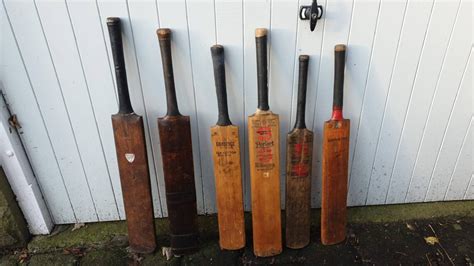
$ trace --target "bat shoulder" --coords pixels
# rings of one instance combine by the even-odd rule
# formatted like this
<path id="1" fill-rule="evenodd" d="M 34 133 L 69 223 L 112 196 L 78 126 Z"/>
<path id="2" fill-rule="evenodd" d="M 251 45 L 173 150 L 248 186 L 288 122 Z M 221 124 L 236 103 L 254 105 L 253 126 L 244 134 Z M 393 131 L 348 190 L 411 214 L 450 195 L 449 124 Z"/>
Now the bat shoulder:
<path id="1" fill-rule="evenodd" d="M 278 120 L 279 116 L 280 115 L 273 113 L 273 112 L 269 110 L 265 111 L 263 110 L 257 109 L 257 111 L 253 114 L 249 116 L 249 118 L 258 117 L 262 117 L 277 118 Z"/>
<path id="2" fill-rule="evenodd" d="M 116 113 L 118 114 L 113 114 L 111 117 L 112 121 L 120 121 L 133 122 L 137 122 L 142 120 L 142 116 L 138 115 L 134 113 L 130 113 L 126 114 Z"/>
<path id="3" fill-rule="evenodd" d="M 172 116 L 166 115 L 163 117 L 158 118 L 158 121 L 170 122 L 179 121 L 185 121 L 189 122 L 190 120 L 190 116 L 184 116 L 180 115 Z"/>
<path id="4" fill-rule="evenodd" d="M 314 134 L 313 131 L 310 130 L 306 128 L 293 128 L 288 134 L 288 136 L 311 136 L 311 138 Z"/>

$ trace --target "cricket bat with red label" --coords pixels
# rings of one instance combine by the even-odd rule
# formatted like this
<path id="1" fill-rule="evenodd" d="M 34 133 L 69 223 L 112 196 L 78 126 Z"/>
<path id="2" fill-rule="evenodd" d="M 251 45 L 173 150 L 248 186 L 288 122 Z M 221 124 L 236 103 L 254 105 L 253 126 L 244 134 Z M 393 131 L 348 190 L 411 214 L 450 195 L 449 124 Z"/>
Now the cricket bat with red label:
<path id="1" fill-rule="evenodd" d="M 339 44 L 335 46 L 335 72 L 334 85 L 333 110 L 331 119 L 324 123 L 323 135 L 322 180 L 322 195 L 321 218 L 321 240 L 324 245 L 336 244 L 342 242 L 346 236 L 346 230 L 347 216 L 346 212 L 347 200 L 348 167 L 349 151 L 350 119 L 343 119 L 343 94 L 344 72 L 346 45 Z"/>
<path id="2" fill-rule="evenodd" d="M 256 112 L 248 118 L 249 154 L 251 185 L 252 224 L 253 232 L 253 244 L 254 254 L 260 257 L 264 257 L 276 255 L 282 252 L 281 214 L 280 203 L 279 138 L 279 116 L 271 112 L 268 103 L 267 49 L 267 30 L 260 28 L 256 30 L 256 47 L 258 91 L 258 108 Z"/>
<path id="3" fill-rule="evenodd" d="M 225 72 L 224 47 L 220 45 L 213 45 L 211 49 L 214 71 L 218 108 L 218 120 L 215 126 L 211 127 L 211 141 L 213 149 L 214 171 L 215 177 L 217 210 L 218 214 L 219 240 L 221 249 L 230 250 L 242 249 L 245 245 L 245 230 L 243 200 L 242 179 L 239 135 L 239 131 L 238 127 L 232 124 L 229 117 L 227 99 Z"/>
<path id="4" fill-rule="evenodd" d="M 295 249 L 302 248 L 309 244 L 310 238 L 311 178 L 312 147 L 313 145 L 313 132 L 306 128 L 305 119 L 305 111 L 308 67 L 309 56 L 302 54 L 299 58 L 299 78 L 296 122 L 294 128 L 287 136 L 286 186 L 286 205 L 285 209 L 286 217 L 286 246 Z"/>

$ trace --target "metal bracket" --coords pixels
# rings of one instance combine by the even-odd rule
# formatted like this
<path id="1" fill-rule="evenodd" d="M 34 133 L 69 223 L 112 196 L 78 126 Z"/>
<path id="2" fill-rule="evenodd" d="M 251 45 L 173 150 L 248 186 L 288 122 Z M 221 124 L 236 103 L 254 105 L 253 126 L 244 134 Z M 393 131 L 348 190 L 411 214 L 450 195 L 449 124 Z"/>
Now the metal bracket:
<path id="1" fill-rule="evenodd" d="M 321 18 L 323 14 L 323 7 L 320 5 L 318 5 L 317 0 L 313 0 L 311 5 L 306 6 L 302 6 L 300 7 L 299 16 L 301 20 L 310 20 L 310 28 L 313 32 L 315 28 L 317 23 L 317 20 Z"/>

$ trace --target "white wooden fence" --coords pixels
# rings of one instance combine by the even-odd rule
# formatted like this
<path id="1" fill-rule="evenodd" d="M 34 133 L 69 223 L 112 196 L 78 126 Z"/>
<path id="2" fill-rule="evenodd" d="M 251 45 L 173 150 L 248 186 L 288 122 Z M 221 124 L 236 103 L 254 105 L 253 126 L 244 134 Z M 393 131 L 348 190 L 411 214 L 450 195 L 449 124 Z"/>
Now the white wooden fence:
<path id="1" fill-rule="evenodd" d="M 315 131 L 312 192 L 313 207 L 319 207 L 321 180 L 321 133 L 323 122 L 330 116 L 333 80 L 333 48 L 336 43 L 348 44 L 345 89 L 345 116 L 351 119 L 350 176 L 349 205 L 364 205 L 447 200 L 474 199 L 472 125 L 472 32 L 472 2 L 468 0 L 336 0 L 318 1 L 324 6 L 324 14 L 313 33 L 309 31 L 309 23 L 298 19 L 299 6 L 311 1 L 269 0 L 228 1 L 212 0 L 96 0 L 3 0 L 1 7 L 2 66 L 1 81 L 8 103 L 21 124 L 20 134 L 51 215 L 57 224 L 125 219 L 110 118 L 118 110 L 106 22 L 107 16 L 117 16 L 123 19 L 127 71 L 134 110 L 145 118 L 155 215 L 161 217 L 167 214 L 156 118 L 164 115 L 166 110 L 160 53 L 155 31 L 159 26 L 173 29 L 172 45 L 178 101 L 182 113 L 191 116 L 198 208 L 200 213 L 212 213 L 216 211 L 209 127 L 217 121 L 217 108 L 209 47 L 217 42 L 225 46 L 228 92 L 231 120 L 241 129 L 244 168 L 245 208 L 250 209 L 246 119 L 257 107 L 254 28 L 265 27 L 270 30 L 269 59 L 270 107 L 281 116 L 281 142 L 294 123 L 297 79 L 297 58 L 299 54 L 310 54 L 307 113 L 307 126 Z M 282 156 L 281 183 L 284 196 L 284 156 Z"/>

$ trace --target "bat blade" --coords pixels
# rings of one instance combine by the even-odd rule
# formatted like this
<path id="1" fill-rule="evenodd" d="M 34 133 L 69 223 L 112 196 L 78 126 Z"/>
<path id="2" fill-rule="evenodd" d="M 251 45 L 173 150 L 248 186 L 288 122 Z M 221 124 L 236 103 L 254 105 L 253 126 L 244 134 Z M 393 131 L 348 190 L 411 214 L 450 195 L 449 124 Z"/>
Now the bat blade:
<path id="1" fill-rule="evenodd" d="M 198 241 L 197 212 L 195 188 L 193 160 L 190 121 L 189 116 L 166 116 L 158 119 L 158 127 L 159 131 L 165 183 L 168 212 L 168 216 L 170 221 L 171 241 L 171 246 L 173 253 L 178 255 L 192 252 L 198 249 Z"/>
<path id="2" fill-rule="evenodd" d="M 293 249 L 301 248 L 309 244 L 310 238 L 310 219 L 311 197 L 310 193 L 311 189 L 311 166 L 312 158 L 313 132 L 305 128 L 301 129 L 295 127 L 287 136 L 286 195 L 286 246 Z"/>
<path id="3" fill-rule="evenodd" d="M 143 123 L 142 117 L 134 114 L 114 114 L 112 118 L 113 129 L 122 190 L 127 221 L 129 243 L 130 247 L 134 252 L 143 253 L 148 253 L 153 251 L 156 245 L 155 240 L 155 233 L 153 221 L 153 212 L 150 180 Z"/>
<path id="4" fill-rule="evenodd" d="M 245 229 L 242 191 L 240 149 L 239 134 L 238 127 L 233 125 L 221 126 L 216 126 L 211 127 L 211 141 L 213 149 L 214 170 L 216 186 L 216 198 L 217 202 L 220 248 L 228 250 L 236 250 L 245 247 Z"/>
<path id="5" fill-rule="evenodd" d="M 271 256 L 281 253 L 282 249 L 281 222 L 280 197 L 279 148 L 279 116 L 269 111 L 258 110 L 255 114 L 249 117 L 248 121 L 249 143 L 250 172 L 251 176 L 251 192 L 252 214 L 253 238 L 254 252 L 256 256 L 264 257 Z"/>
<path id="6" fill-rule="evenodd" d="M 326 121 L 324 125 L 323 136 L 322 181 L 322 198 L 321 221 L 321 240 L 323 244 L 328 245 L 339 243 L 345 239 L 347 218 L 346 214 L 347 198 L 347 185 L 349 150 L 350 119 L 343 119 L 341 120 L 332 120 Z"/>

